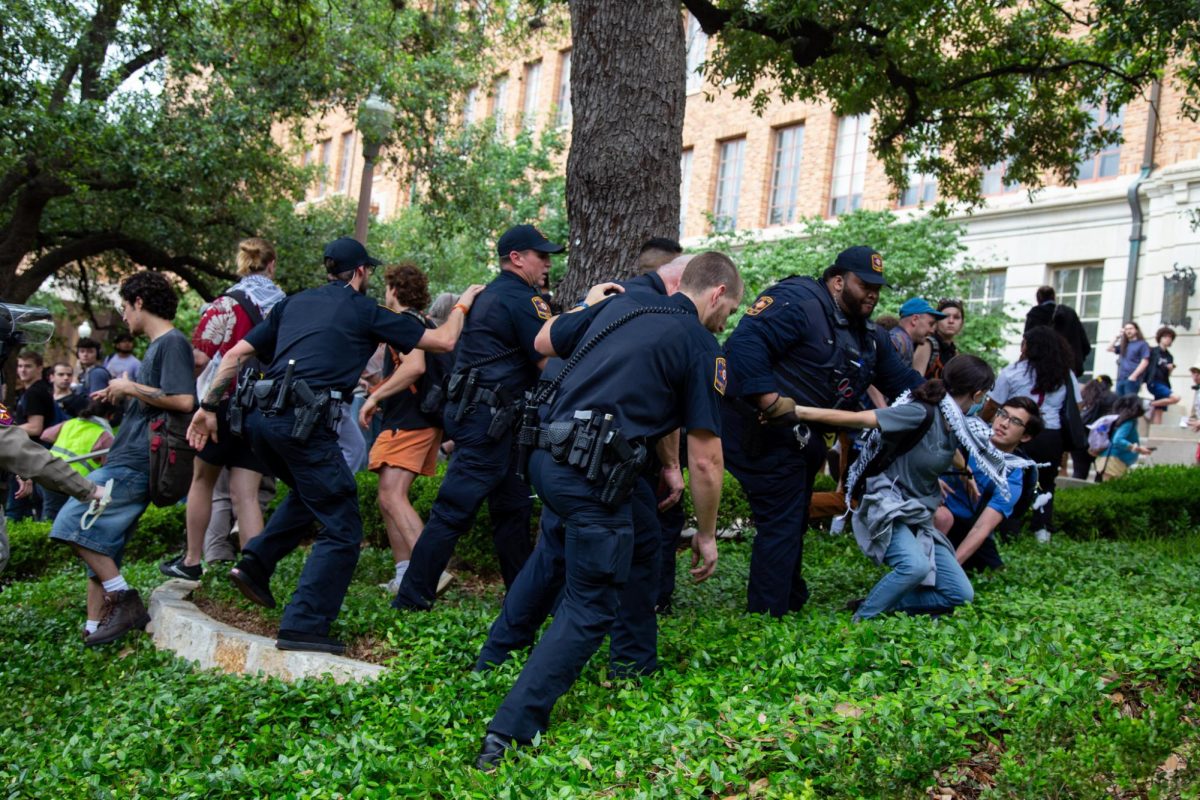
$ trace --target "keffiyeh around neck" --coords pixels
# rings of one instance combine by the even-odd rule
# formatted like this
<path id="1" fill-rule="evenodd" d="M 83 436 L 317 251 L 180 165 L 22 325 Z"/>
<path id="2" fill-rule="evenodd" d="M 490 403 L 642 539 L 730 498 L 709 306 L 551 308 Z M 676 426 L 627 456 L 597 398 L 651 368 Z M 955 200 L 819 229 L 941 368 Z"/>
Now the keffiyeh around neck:
<path id="1" fill-rule="evenodd" d="M 252 274 L 243 278 L 237 283 L 230 287 L 229 291 L 241 291 L 259 308 L 264 317 L 268 314 L 273 306 L 285 297 L 284 292 L 267 276 L 260 274 Z"/>
<path id="2" fill-rule="evenodd" d="M 1009 471 L 1036 465 L 1032 460 L 998 450 L 991 442 L 991 427 L 978 417 L 966 416 L 948 393 L 937 405 L 960 445 L 967 451 L 968 461 L 973 457 L 977 468 L 983 471 L 995 486 L 998 493 L 1006 500 L 1011 499 L 1007 479 Z M 874 428 L 866 438 L 858 458 L 849 468 L 846 487 L 846 500 L 848 509 L 858 481 L 862 480 L 867 466 L 883 448 L 883 435 L 881 430 Z M 912 402 L 911 394 L 907 391 L 893 402 L 893 407 Z"/>

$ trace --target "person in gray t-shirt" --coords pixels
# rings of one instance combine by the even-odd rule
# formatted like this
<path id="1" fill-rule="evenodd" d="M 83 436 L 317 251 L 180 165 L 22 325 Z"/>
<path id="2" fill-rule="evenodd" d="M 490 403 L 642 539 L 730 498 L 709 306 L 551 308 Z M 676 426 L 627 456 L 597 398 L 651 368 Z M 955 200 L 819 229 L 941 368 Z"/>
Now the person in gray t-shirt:
<path id="1" fill-rule="evenodd" d="M 989 365 L 974 356 L 960 355 L 947 362 L 942 379 L 930 381 L 913 391 L 914 400 L 883 409 L 852 412 L 798 406 L 794 412 L 799 421 L 837 427 L 879 429 L 879 444 L 903 442 L 908 434 L 923 427 L 929 412 L 933 413 L 928 429 L 919 440 L 876 475 L 864 475 L 865 491 L 852 519 L 857 541 L 866 555 L 891 567 L 891 572 L 882 577 L 864 600 L 853 602 L 856 622 L 898 609 L 912 613 L 942 613 L 973 600 L 973 589 L 955 554 L 955 547 L 933 526 L 933 515 L 942 501 L 938 479 L 954 463 L 966 470 L 958 448 L 968 434 L 963 414 L 991 388 L 995 374 Z M 852 494 L 858 473 L 852 468 L 847 494 Z M 873 446 L 869 440 L 862 457 L 870 460 Z"/>

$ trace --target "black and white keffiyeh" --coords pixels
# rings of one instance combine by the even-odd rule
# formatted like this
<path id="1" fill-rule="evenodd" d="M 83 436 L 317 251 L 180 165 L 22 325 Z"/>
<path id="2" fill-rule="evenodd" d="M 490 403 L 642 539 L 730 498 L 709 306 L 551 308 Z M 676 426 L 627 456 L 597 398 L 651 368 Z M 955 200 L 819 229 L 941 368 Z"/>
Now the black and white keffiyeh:
<path id="1" fill-rule="evenodd" d="M 999 450 L 990 442 L 992 427 L 977 417 L 965 415 L 948 393 L 937 405 L 958 441 L 967 452 L 968 460 L 973 458 L 975 464 L 994 484 L 998 493 L 1006 500 L 1011 499 L 1007 478 L 1010 470 L 1036 466 L 1036 461 Z M 877 427 L 868 434 L 863 444 L 858 458 L 849 468 L 846 483 L 846 501 L 848 509 L 856 486 L 870 461 L 883 449 L 883 433 Z M 900 406 L 912 402 L 911 392 L 905 391 L 891 406 Z"/>

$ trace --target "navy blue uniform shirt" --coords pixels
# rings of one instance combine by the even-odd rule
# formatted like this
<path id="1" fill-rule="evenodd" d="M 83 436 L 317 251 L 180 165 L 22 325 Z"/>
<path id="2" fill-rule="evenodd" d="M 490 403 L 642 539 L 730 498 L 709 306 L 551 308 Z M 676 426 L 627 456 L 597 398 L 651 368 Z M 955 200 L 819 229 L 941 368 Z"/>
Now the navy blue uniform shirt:
<path id="1" fill-rule="evenodd" d="M 265 377 L 275 379 L 284 377 L 289 360 L 295 359 L 294 379 L 304 379 L 313 390 L 329 389 L 350 390 L 355 386 L 367 362 L 382 341 L 404 353 L 411 351 L 425 333 L 425 327 L 412 316 L 391 311 L 339 281 L 332 281 L 323 286 L 304 291 L 280 301 L 265 320 L 250 331 L 245 338 L 254 348 L 258 359 L 269 364 L 264 371 Z"/>
<path id="2" fill-rule="evenodd" d="M 518 395 L 538 380 L 538 363 L 543 358 L 534 348 L 534 340 L 545 321 L 552 316 L 550 308 L 538 290 L 512 271 L 504 270 L 476 297 L 456 350 L 455 371 L 461 371 L 468 364 L 513 348 L 520 350 L 508 357 L 479 367 L 480 375 L 479 386 L 488 387 L 498 384 Z"/>
<path id="3" fill-rule="evenodd" d="M 776 392 L 792 397 L 799 405 L 832 408 L 835 397 L 826 376 L 814 374 L 819 366 L 830 361 L 835 350 L 835 335 L 826 311 L 812 293 L 812 282 L 789 279 L 773 285 L 755 300 L 726 342 L 725 350 L 730 362 L 730 395 L 738 397 Z M 877 327 L 871 332 L 860 321 L 850 320 L 848 330 L 862 352 L 872 347 L 868 337 L 874 335 L 876 359 L 872 381 L 885 395 L 895 396 L 924 382 L 924 378 L 899 359 L 885 332 Z M 786 358 L 812 365 L 811 380 L 804 385 L 784 385 L 775 366 Z M 818 282 L 818 291 L 828 291 Z"/>
<path id="4" fill-rule="evenodd" d="M 574 350 L 619 317 L 645 305 L 682 308 L 687 314 L 646 313 L 623 324 L 586 354 L 561 385 L 544 420 L 557 421 L 570 420 L 575 411 L 597 409 L 614 415 L 614 424 L 629 439 L 642 437 L 651 442 L 680 427 L 720 434 L 720 402 L 726 380 L 725 361 L 714 337 L 699 321 L 694 304 L 682 293 L 648 302 L 632 293 L 612 298 L 584 311 L 559 316 L 551 330 L 551 341 L 557 354 L 568 358 Z"/>
<path id="5" fill-rule="evenodd" d="M 658 296 L 664 296 L 668 294 L 664 283 L 659 275 L 655 272 L 647 272 L 625 281 L 617 282 L 629 293 L 639 293 Z"/>

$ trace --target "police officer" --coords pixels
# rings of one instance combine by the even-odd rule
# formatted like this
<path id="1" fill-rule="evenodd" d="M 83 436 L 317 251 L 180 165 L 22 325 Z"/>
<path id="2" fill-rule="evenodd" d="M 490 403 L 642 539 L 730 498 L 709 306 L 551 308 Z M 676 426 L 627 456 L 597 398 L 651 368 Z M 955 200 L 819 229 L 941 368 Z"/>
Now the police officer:
<path id="1" fill-rule="evenodd" d="M 532 506 L 528 485 L 516 476 L 512 461 L 513 433 L 524 392 L 535 384 L 545 359 L 534 347 L 534 338 L 553 312 L 539 291 L 550 265 L 550 255 L 564 251 L 564 247 L 548 241 L 533 225 L 518 225 L 503 233 L 497 244 L 501 272 L 480 294 L 457 349 L 454 368 L 448 383 L 445 422 L 446 435 L 456 447 L 426 524 L 414 550 L 393 606 L 398 609 L 429 610 L 435 599 L 438 579 L 447 566 L 459 537 L 468 531 L 482 502 L 487 498 L 495 545 L 505 585 L 509 587 L 531 552 L 530 521 Z"/>
<path id="2" fill-rule="evenodd" d="M 668 434 L 661 449 L 667 453 L 666 464 L 639 479 L 632 498 L 634 539 L 629 577 L 621 591 L 618 614 L 611 631 L 610 653 L 611 671 L 614 675 L 649 674 L 657 668 L 657 621 L 655 615 L 662 545 L 656 489 L 660 474 L 671 489 L 668 499 L 676 508 L 683 488 L 677 434 Z M 543 506 L 540 522 L 541 533 L 532 554 L 505 595 L 501 612 L 494 622 L 477 659 L 475 671 L 484 671 L 507 660 L 513 652 L 532 645 L 538 631 L 558 600 L 565 578 L 564 523 L 550 507 Z M 624 290 L 625 297 L 645 305 L 661 305 L 664 298 L 678 291 L 683 273 L 692 256 L 680 256 L 655 269 L 617 284 Z M 562 369 L 563 361 L 550 358 L 542 377 L 549 381 Z M 672 543 L 670 570 L 674 576 L 674 540 Z M 586 300 L 574 307 L 577 312 L 588 307 Z"/>
<path id="3" fill-rule="evenodd" d="M 755 525 L 747 598 L 748 611 L 779 616 L 800 609 L 809 598 L 808 588 L 802 576 L 802 553 L 813 483 L 825 457 L 824 431 L 817 426 L 797 425 L 791 411 L 796 405 L 856 409 L 868 386 L 874 384 L 892 397 L 923 382 L 922 377 L 899 360 L 886 335 L 869 320 L 885 281 L 882 255 L 867 246 L 855 246 L 842 251 L 820 279 L 792 276 L 768 288 L 752 304 L 724 346 L 730 365 L 730 388 L 724 414 L 723 446 L 729 469 L 742 484 L 753 513 Z"/>
<path id="4" fill-rule="evenodd" d="M 243 363 L 253 356 L 269 364 L 254 385 L 239 386 L 234 402 L 246 412 L 245 427 L 257 456 L 292 489 L 270 519 L 262 533 L 246 545 L 242 558 L 229 574 L 234 584 L 251 601 L 270 608 L 276 606 L 268 582 L 278 562 L 297 547 L 315 519 L 322 527 L 304 567 L 298 586 L 282 616 L 276 647 L 284 649 L 341 653 L 345 645 L 327 635 L 339 610 L 358 559 L 362 529 L 355 481 L 338 448 L 336 415 L 380 341 L 406 353 L 417 347 L 434 353 L 452 350 L 480 286 L 468 287 L 443 327 L 428 329 L 413 316 L 391 311 L 364 296 L 371 268 L 379 264 L 356 239 L 343 237 L 327 245 L 323 254 L 329 282 L 279 301 L 270 315 L 227 353 L 189 429 L 189 441 L 199 449 L 216 432 L 216 408 Z"/>
<path id="5" fill-rule="evenodd" d="M 695 258 L 683 275 L 680 292 L 648 308 L 633 297 L 616 297 L 576 314 L 561 314 L 536 337 L 540 352 L 571 358 L 550 384 L 551 395 L 529 463 L 531 478 L 546 506 L 564 520 L 565 589 L 552 623 L 532 652 L 518 680 L 489 725 L 475 766 L 490 770 L 514 744 L 526 744 L 546 729 L 553 704 L 573 683 L 610 628 L 616 615 L 620 588 L 629 575 L 634 539 L 631 492 L 647 452 L 663 435 L 684 425 L 689 430 L 689 469 L 700 530 L 693 541 L 696 579 L 709 577 L 716 564 L 715 523 L 723 472 L 719 435 L 720 399 L 727 377 L 724 359 L 710 332 L 719 331 L 741 298 L 741 280 L 729 258 L 710 252 Z"/>

